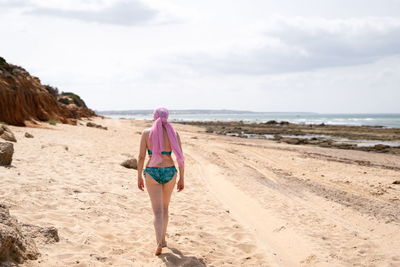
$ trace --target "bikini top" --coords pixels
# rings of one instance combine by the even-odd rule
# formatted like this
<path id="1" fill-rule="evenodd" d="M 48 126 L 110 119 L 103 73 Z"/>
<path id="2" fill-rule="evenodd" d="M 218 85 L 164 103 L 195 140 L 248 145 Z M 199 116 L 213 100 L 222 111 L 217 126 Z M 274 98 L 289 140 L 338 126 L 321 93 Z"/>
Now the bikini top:
<path id="1" fill-rule="evenodd" d="M 164 155 L 171 155 L 172 151 L 162 151 L 161 154 Z M 152 151 L 149 149 L 147 150 L 149 155 L 152 155 Z"/>

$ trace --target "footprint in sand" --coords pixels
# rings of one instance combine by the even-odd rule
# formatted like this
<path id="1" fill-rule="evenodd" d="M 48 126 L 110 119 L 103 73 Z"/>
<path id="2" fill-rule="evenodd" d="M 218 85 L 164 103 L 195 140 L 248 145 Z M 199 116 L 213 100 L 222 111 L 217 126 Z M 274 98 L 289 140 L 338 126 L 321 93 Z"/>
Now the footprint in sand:
<path id="1" fill-rule="evenodd" d="M 236 247 L 245 252 L 245 253 L 249 253 L 253 252 L 256 248 L 256 246 L 251 244 L 242 243 L 236 246 Z"/>
<path id="2" fill-rule="evenodd" d="M 315 263 L 316 263 L 317 259 L 317 256 L 313 254 L 310 255 L 305 259 L 300 262 L 303 265 L 309 265 Z"/>
<path id="3" fill-rule="evenodd" d="M 243 233 L 236 232 L 232 234 L 231 237 L 236 241 L 241 241 L 245 238 L 245 234 Z"/>

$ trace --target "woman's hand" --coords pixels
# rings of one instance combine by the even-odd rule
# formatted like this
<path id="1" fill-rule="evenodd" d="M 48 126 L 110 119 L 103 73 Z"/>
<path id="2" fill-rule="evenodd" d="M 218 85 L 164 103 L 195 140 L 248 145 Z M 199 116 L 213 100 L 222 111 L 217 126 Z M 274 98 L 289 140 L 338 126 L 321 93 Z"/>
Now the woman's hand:
<path id="1" fill-rule="evenodd" d="M 178 192 L 182 191 L 184 188 L 184 179 L 182 178 L 180 178 L 177 184 L 177 188 Z"/>
<path id="2" fill-rule="evenodd" d="M 138 181 L 137 185 L 140 190 L 143 191 L 144 191 L 144 181 L 142 177 L 138 177 Z"/>

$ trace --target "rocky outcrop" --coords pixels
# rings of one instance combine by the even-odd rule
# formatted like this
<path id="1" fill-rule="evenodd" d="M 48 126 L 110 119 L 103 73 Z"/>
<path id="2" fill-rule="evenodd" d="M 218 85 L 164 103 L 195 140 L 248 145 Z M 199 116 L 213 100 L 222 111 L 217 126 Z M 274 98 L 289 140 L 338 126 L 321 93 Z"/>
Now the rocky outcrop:
<path id="1" fill-rule="evenodd" d="M 66 107 L 69 113 L 69 117 L 72 118 L 78 119 L 84 117 L 89 117 L 96 116 L 95 112 L 85 107 L 79 106 L 78 106 L 75 104 L 67 104 Z"/>
<path id="2" fill-rule="evenodd" d="M 4 140 L 13 142 L 17 142 L 17 141 L 14 134 L 13 133 L 6 125 L 0 125 L 0 138 L 4 139 Z"/>
<path id="3" fill-rule="evenodd" d="M 12 161 L 12 157 L 14 152 L 13 144 L 8 142 L 0 142 L 0 165 L 6 166 L 11 165 Z"/>
<path id="4" fill-rule="evenodd" d="M 40 254 L 35 244 L 51 244 L 59 241 L 58 230 L 54 227 L 42 227 L 30 224 L 20 224 L 15 217 L 10 215 L 8 207 L 0 203 L 0 266 L 14 266 L 13 263 L 22 263 L 26 260 L 36 260 L 40 255 Z M 4 265 L 3 263 L 7 264 L 9 265 Z"/>
<path id="5" fill-rule="evenodd" d="M 14 217 L 10 216 L 8 208 L 4 205 L 0 203 L 0 262 L 11 262 L 22 263 L 26 260 L 33 260 L 37 259 L 40 254 L 33 239 L 23 234 L 21 227 L 17 220 Z"/>
<path id="6" fill-rule="evenodd" d="M 71 92 L 62 92 L 61 94 L 57 95 L 57 98 L 59 102 L 65 105 L 69 112 L 69 117 L 77 119 L 83 117 L 89 117 L 96 116 L 95 112 L 91 110 L 87 107 L 85 102 L 77 95 Z"/>
<path id="7" fill-rule="evenodd" d="M 27 121 L 45 121 L 54 120 L 63 123 L 76 124 L 76 118 L 95 116 L 94 112 L 84 106 L 76 111 L 75 107 L 68 107 L 69 104 L 65 104 L 58 101 L 62 97 L 58 93 L 58 89 L 47 85 L 42 85 L 39 79 L 30 75 L 26 70 L 18 66 L 7 63 L 4 59 L 0 57 L 0 121 L 14 125 L 25 126 Z"/>
<path id="8" fill-rule="evenodd" d="M 212 133 L 243 138 L 250 138 L 271 139 L 278 142 L 296 145 L 312 145 L 322 147 L 357 150 L 364 151 L 382 153 L 387 153 L 400 155 L 400 146 L 396 144 L 400 139 L 400 128 L 388 128 L 377 126 L 363 126 L 312 124 L 298 124 L 281 121 L 271 120 L 263 123 L 251 123 L 240 121 L 183 121 L 174 123 L 186 124 L 205 127 L 205 133 Z M 369 146 L 359 145 L 361 141 L 368 141 L 377 142 L 377 144 Z M 390 145 L 384 144 L 387 141 L 392 141 L 395 145 Z M 383 145 L 378 143 L 383 142 Z"/>
<path id="9" fill-rule="evenodd" d="M 30 224 L 22 224 L 21 228 L 23 234 L 30 237 L 34 239 L 36 243 L 41 244 L 49 244 L 57 242 L 59 242 L 60 239 L 58 234 L 58 230 L 54 227 L 42 227 Z"/>

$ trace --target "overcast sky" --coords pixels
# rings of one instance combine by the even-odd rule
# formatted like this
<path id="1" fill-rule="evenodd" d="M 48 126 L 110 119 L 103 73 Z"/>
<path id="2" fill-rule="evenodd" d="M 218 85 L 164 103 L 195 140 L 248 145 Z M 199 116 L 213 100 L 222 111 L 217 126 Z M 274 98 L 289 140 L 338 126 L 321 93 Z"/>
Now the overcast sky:
<path id="1" fill-rule="evenodd" d="M 0 0 L 0 55 L 11 63 L 22 66 L 45 83 L 58 87 L 61 91 L 71 91 L 80 95 L 92 109 L 102 110 L 151 109 L 158 106 L 164 106 L 171 109 L 233 109 L 259 111 L 297 111 L 329 113 L 400 113 L 400 0 L 279 0 L 205 0 L 199 1 L 181 0 Z"/>

